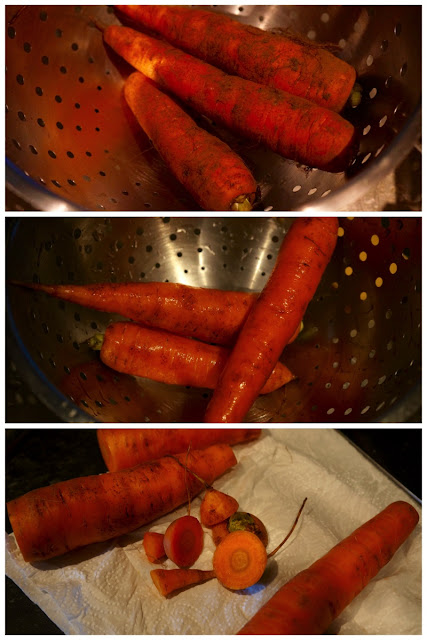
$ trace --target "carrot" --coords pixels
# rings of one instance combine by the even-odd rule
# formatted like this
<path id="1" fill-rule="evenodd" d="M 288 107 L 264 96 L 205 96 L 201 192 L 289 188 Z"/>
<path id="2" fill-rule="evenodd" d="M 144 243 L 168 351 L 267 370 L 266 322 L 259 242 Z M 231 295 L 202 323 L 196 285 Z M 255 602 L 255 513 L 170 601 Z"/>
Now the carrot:
<path id="1" fill-rule="evenodd" d="M 156 587 L 161 595 L 167 596 L 176 591 L 195 584 L 199 584 L 215 577 L 215 572 L 211 570 L 183 569 L 155 569 L 150 572 L 151 577 Z"/>
<path id="2" fill-rule="evenodd" d="M 203 209 L 215 211 L 250 211 L 256 199 L 257 183 L 241 158 L 219 139 L 196 125 L 193 119 L 175 102 L 152 82 L 140 73 L 135 71 L 126 81 L 124 88 L 125 99 L 140 125 L 167 166 Z"/>
<path id="3" fill-rule="evenodd" d="M 286 235 L 280 249 L 274 269 L 267 283 L 252 309 L 240 333 L 237 341 L 226 363 L 205 414 L 205 422 L 240 422 L 245 416 L 295 330 L 300 323 L 303 315 L 318 286 L 324 271 L 332 255 L 337 240 L 338 222 L 336 217 L 319 218 L 300 218 L 295 221 Z"/>
<path id="4" fill-rule="evenodd" d="M 97 334 L 87 341 L 93 349 L 100 350 L 100 356 L 103 363 L 116 371 L 166 383 L 214 389 L 217 384 L 221 372 L 226 364 L 230 351 L 224 347 L 208 344 L 162 331 L 146 328 L 134 323 L 116 322 L 107 327 L 104 335 Z M 278 362 L 260 393 L 270 393 L 295 378 L 284 364 Z"/>
<path id="5" fill-rule="evenodd" d="M 252 441 L 260 436 L 262 429 L 254 428 L 240 429 L 228 428 L 195 428 L 191 429 L 183 428 L 114 429 L 104 428 L 97 430 L 97 437 L 102 456 L 109 471 L 114 471 L 127 468 L 168 455 L 186 452 L 190 444 L 193 449 L 203 449 L 215 444 L 227 444 L 232 445 Z"/>
<path id="6" fill-rule="evenodd" d="M 234 76 L 227 75 L 222 71 L 169 45 L 126 27 L 113 25 L 104 28 L 104 41 L 118 54 L 138 70 L 186 104 L 208 117 L 232 130 L 237 134 L 264 145 L 288 159 L 326 171 L 341 172 L 348 167 L 355 154 L 356 134 L 353 126 L 336 113 L 283 91 Z"/>
<path id="7" fill-rule="evenodd" d="M 226 291 L 165 282 L 129 283 L 105 283 L 90 285 L 45 285 L 33 283 L 24 283 L 13 281 L 12 284 L 43 292 L 54 297 L 107 313 L 116 313 L 149 327 L 163 329 L 185 337 L 192 337 L 210 343 L 214 343 L 224 346 L 230 346 L 234 343 L 251 307 L 256 300 L 257 294 L 237 291 Z M 295 333 L 295 339 L 299 332 L 299 327 Z"/>
<path id="8" fill-rule="evenodd" d="M 211 527 L 225 520 L 234 514 L 237 510 L 239 505 L 237 500 L 231 496 L 210 487 L 205 493 L 200 506 L 200 513 L 201 523 L 207 527 Z"/>
<path id="9" fill-rule="evenodd" d="M 211 529 L 212 536 L 215 546 L 218 546 L 223 539 L 230 533 L 228 529 L 228 520 L 223 521 L 218 523 L 212 526 Z"/>
<path id="10" fill-rule="evenodd" d="M 329 109 L 340 111 L 347 101 L 356 79 L 356 73 L 354 68 L 331 53 L 325 48 L 292 35 L 278 35 L 241 23 L 230 17 L 205 10 L 178 6 L 144 5 L 117 5 L 118 9 L 137 23 L 155 31 L 175 46 L 220 68 L 233 75 L 237 75 L 256 82 L 269 85 L 307 99 Z"/>
<path id="11" fill-rule="evenodd" d="M 153 563 L 157 562 L 166 556 L 164 545 L 164 534 L 149 531 L 144 534 L 143 541 L 143 546 L 148 560 Z"/>
<path id="12" fill-rule="evenodd" d="M 186 454 L 177 454 L 178 460 L 167 457 L 129 469 L 65 481 L 35 490 L 7 503 L 8 514 L 18 545 L 25 560 L 29 562 L 44 560 L 61 555 L 71 550 L 96 542 L 104 541 L 134 530 L 173 510 L 187 500 L 187 487 L 193 497 L 204 487 L 193 475 L 186 474 L 180 462 L 185 463 Z M 199 451 L 189 452 L 187 463 L 188 467 L 211 482 L 235 464 L 237 460 L 230 446 L 221 443 Z"/>
<path id="13" fill-rule="evenodd" d="M 417 511 L 410 505 L 402 500 L 393 503 L 373 518 L 360 527 L 307 569 L 298 574 L 272 597 L 238 633 L 242 635 L 309 635 L 325 633 L 332 622 L 352 601 L 389 561 L 414 529 L 419 519 Z"/>
<path id="14" fill-rule="evenodd" d="M 249 531 L 258 536 L 266 548 L 268 544 L 268 533 L 266 527 L 260 519 L 254 515 L 246 512 L 235 512 L 228 520 L 228 531 L 231 532 L 241 530 Z"/>
<path id="15" fill-rule="evenodd" d="M 263 574 L 267 563 L 267 555 L 265 547 L 259 538 L 253 533 L 246 531 L 235 531 L 226 536 L 217 547 L 214 554 L 213 562 L 213 566 L 217 579 L 226 587 L 233 590 L 238 590 L 247 588 L 257 583 Z"/>
<path id="16" fill-rule="evenodd" d="M 184 568 L 190 567 L 199 557 L 203 549 L 203 529 L 198 519 L 191 515 L 187 515 L 173 521 L 168 527 L 164 536 L 164 547 L 167 557 L 179 567 Z"/>
<path id="17" fill-rule="evenodd" d="M 263 574 L 267 564 L 267 560 L 277 553 L 289 538 L 294 530 L 297 524 L 306 502 L 307 498 L 305 498 L 290 530 L 280 544 L 272 551 L 267 554 L 265 546 L 259 536 L 248 530 L 234 530 L 220 542 L 215 551 L 213 559 L 213 565 L 216 576 L 223 586 L 233 590 L 245 589 L 256 584 Z"/>

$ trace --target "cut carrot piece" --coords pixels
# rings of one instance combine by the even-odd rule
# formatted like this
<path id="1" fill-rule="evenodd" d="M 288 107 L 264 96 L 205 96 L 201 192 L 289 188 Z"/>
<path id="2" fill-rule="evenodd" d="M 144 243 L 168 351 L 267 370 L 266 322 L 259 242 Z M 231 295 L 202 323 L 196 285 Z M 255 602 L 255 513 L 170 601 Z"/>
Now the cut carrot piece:
<path id="1" fill-rule="evenodd" d="M 253 533 L 246 531 L 236 531 L 226 536 L 216 549 L 213 559 L 213 566 L 217 579 L 226 587 L 233 590 L 237 590 L 244 589 L 253 585 L 260 579 L 264 572 L 267 562 L 267 555 L 265 547 L 259 538 Z"/>
<path id="2" fill-rule="evenodd" d="M 159 533 L 155 532 L 145 532 L 143 539 L 143 546 L 148 560 L 153 563 L 157 562 L 166 556 L 164 548 L 164 534 Z"/>
<path id="3" fill-rule="evenodd" d="M 239 505 L 236 499 L 224 493 L 211 488 L 206 491 L 201 503 L 200 510 L 201 523 L 209 528 L 227 519 L 237 511 Z"/>
<path id="4" fill-rule="evenodd" d="M 207 571 L 194 569 L 155 569 L 150 572 L 151 577 L 156 587 L 161 595 L 167 596 L 176 591 L 195 584 L 199 584 L 215 577 L 215 573 L 212 569 Z"/>
<path id="5" fill-rule="evenodd" d="M 188 515 L 177 519 L 169 525 L 165 533 L 164 540 L 164 546 L 167 557 L 173 561 L 177 566 L 183 568 L 190 567 L 199 557 L 203 549 L 203 529 L 198 519 L 193 516 Z"/>

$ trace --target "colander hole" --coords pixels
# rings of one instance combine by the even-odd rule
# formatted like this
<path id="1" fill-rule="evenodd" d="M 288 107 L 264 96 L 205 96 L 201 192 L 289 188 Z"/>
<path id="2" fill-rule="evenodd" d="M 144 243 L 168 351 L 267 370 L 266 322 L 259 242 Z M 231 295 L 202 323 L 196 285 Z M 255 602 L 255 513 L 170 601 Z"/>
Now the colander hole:
<path id="1" fill-rule="evenodd" d="M 88 182 L 92 181 L 91 180 L 91 178 L 89 176 L 85 175 L 83 175 L 83 179 Z"/>
<path id="2" fill-rule="evenodd" d="M 81 371 L 80 372 L 79 374 L 82 379 L 86 381 L 87 380 L 87 376 L 86 376 L 85 372 Z"/>
<path id="3" fill-rule="evenodd" d="M 376 349 L 375 351 L 374 349 L 370 351 L 369 354 L 369 358 L 371 358 L 371 359 L 375 357 L 376 353 Z"/>
<path id="4" fill-rule="evenodd" d="M 362 409 L 361 413 L 362 415 L 368 412 L 370 408 L 369 404 L 368 406 L 365 406 L 364 409 Z"/>
<path id="5" fill-rule="evenodd" d="M 43 55 L 41 58 L 41 60 L 42 64 L 47 65 L 49 64 L 49 60 L 48 56 Z"/>
<path id="6" fill-rule="evenodd" d="M 263 22 L 264 20 L 264 16 L 260 15 L 258 18 L 259 22 Z"/>
<path id="7" fill-rule="evenodd" d="M 52 159 L 56 159 L 57 156 L 56 155 L 54 151 L 49 149 L 48 154 Z"/>
<path id="8" fill-rule="evenodd" d="M 55 33 L 56 37 L 61 38 L 63 34 L 63 31 L 61 29 L 57 28 L 55 31 Z"/>
<path id="9" fill-rule="evenodd" d="M 375 320 L 371 319 L 372 320 L 369 320 L 368 324 L 368 328 L 370 329 L 374 328 L 376 323 L 375 324 Z"/>
<path id="10" fill-rule="evenodd" d="M 329 190 L 327 190 L 323 193 L 321 195 L 322 198 L 325 197 L 331 193 L 331 192 L 330 188 Z"/>
<path id="11" fill-rule="evenodd" d="M 381 44 L 381 49 L 383 52 L 387 51 L 389 44 L 388 40 L 383 40 Z"/>
<path id="12" fill-rule="evenodd" d="M 376 96 L 378 92 L 377 89 L 378 88 L 372 88 L 369 93 L 369 97 L 372 99 Z"/>
<path id="13" fill-rule="evenodd" d="M 353 268 L 351 266 L 347 266 L 344 271 L 345 273 L 345 275 L 349 276 L 353 274 Z"/>
<path id="14" fill-rule="evenodd" d="M 350 331 L 350 337 L 353 338 L 357 336 L 358 332 L 356 329 L 354 329 Z"/>
<path id="15" fill-rule="evenodd" d="M 367 293 L 365 292 L 361 292 L 360 295 L 360 300 L 362 301 L 366 301 L 367 299 Z"/>
<path id="16" fill-rule="evenodd" d="M 346 381 L 348 382 L 343 383 L 342 388 L 344 390 L 348 389 L 350 385 L 350 382 Z"/>
<path id="17" fill-rule="evenodd" d="M 391 84 L 392 84 L 393 80 L 392 76 L 388 76 L 385 81 L 384 83 L 386 88 L 390 88 Z"/>
<path id="18" fill-rule="evenodd" d="M 46 323 L 42 323 L 42 329 L 45 334 L 48 334 L 50 330 L 48 325 Z"/>
<path id="19" fill-rule="evenodd" d="M 26 121 L 26 117 L 24 113 L 22 111 L 18 111 L 18 118 L 22 121 Z"/>
<path id="20" fill-rule="evenodd" d="M 309 196 L 313 195 L 317 192 L 317 188 L 313 188 L 309 190 L 308 194 Z"/>
<path id="21" fill-rule="evenodd" d="M 52 184 L 58 188 L 62 188 L 60 184 L 57 180 L 52 180 L 52 182 L 51 180 Z"/>
<path id="22" fill-rule="evenodd" d="M 39 97 L 43 96 L 43 91 L 41 87 L 36 87 L 35 91 L 36 93 Z"/>
<path id="23" fill-rule="evenodd" d="M 57 334 L 56 338 L 58 342 L 62 344 L 63 342 L 64 344 L 64 336 L 63 338 L 62 334 Z"/>
<path id="24" fill-rule="evenodd" d="M 402 27 L 401 23 L 397 23 L 394 28 L 394 33 L 398 38 L 401 35 Z"/>
<path id="25" fill-rule="evenodd" d="M 388 351 L 391 351 L 393 348 L 394 344 L 393 340 L 391 340 L 387 343 L 386 347 Z"/>
<path id="26" fill-rule="evenodd" d="M 384 375 L 382 376 L 378 379 L 378 384 L 380 385 L 384 383 L 386 379 L 386 376 Z"/>
<path id="27" fill-rule="evenodd" d="M 357 363 L 357 359 L 354 355 L 350 360 L 350 363 L 353 365 Z"/>
<path id="28" fill-rule="evenodd" d="M 316 31 L 314 30 L 309 30 L 307 33 L 307 35 L 308 39 L 313 40 L 317 39 L 316 38 Z"/>
<path id="29" fill-rule="evenodd" d="M 65 66 L 61 66 L 59 70 L 60 70 L 60 73 L 64 75 L 67 74 L 67 68 Z"/>
<path id="30" fill-rule="evenodd" d="M 393 310 L 389 309 L 386 312 L 385 317 L 388 321 L 392 316 L 392 311 Z"/>
<path id="31" fill-rule="evenodd" d="M 370 240 L 372 245 L 375 246 L 377 246 L 379 243 L 379 239 L 378 235 L 374 234 L 375 235 L 372 235 Z"/>
<path id="32" fill-rule="evenodd" d="M 331 415 L 335 412 L 335 408 L 329 408 L 326 413 L 328 414 L 326 415 Z"/>
<path id="33" fill-rule="evenodd" d="M 297 185 L 293 187 L 292 191 L 295 193 L 301 190 L 302 186 L 301 185 Z"/>
<path id="34" fill-rule="evenodd" d="M 333 362 L 332 366 L 334 369 L 338 368 L 339 364 L 336 360 L 335 362 Z"/>
<path id="35" fill-rule="evenodd" d="M 367 162 L 371 156 L 372 155 L 370 151 L 369 153 L 365 155 L 361 162 L 361 164 L 363 164 Z"/>
<path id="36" fill-rule="evenodd" d="M 352 411 L 352 408 L 349 408 L 345 410 L 344 413 L 345 416 L 349 415 Z"/>
<path id="37" fill-rule="evenodd" d="M 389 267 L 389 270 L 392 275 L 394 275 L 397 271 L 397 264 L 395 263 L 391 263 Z"/>
<path id="38" fill-rule="evenodd" d="M 322 22 L 326 24 L 327 23 L 329 22 L 330 17 L 328 13 L 324 12 L 325 13 L 322 13 L 320 18 Z"/>
<path id="39" fill-rule="evenodd" d="M 375 157 L 379 157 L 378 156 L 383 150 L 385 146 L 384 144 L 380 146 L 375 153 Z"/>
<path id="40" fill-rule="evenodd" d="M 8 35 L 9 38 L 14 39 L 16 35 L 16 32 L 13 26 L 9 26 L 7 31 Z"/>
<path id="41" fill-rule="evenodd" d="M 342 49 L 344 49 L 345 48 L 347 43 L 345 39 L 340 39 L 338 43 L 338 46 Z"/>
<path id="42" fill-rule="evenodd" d="M 360 387 L 361 386 L 363 388 L 367 386 L 369 381 L 368 379 L 364 379 L 361 383 Z"/>
<path id="43" fill-rule="evenodd" d="M 379 126 L 380 128 L 383 127 L 387 120 L 387 115 L 383 116 L 379 122 Z"/>
<path id="44" fill-rule="evenodd" d="M 71 49 L 74 51 L 76 51 L 80 48 L 79 47 L 77 43 L 72 43 L 71 45 Z"/>
<path id="45" fill-rule="evenodd" d="M 377 277 L 375 280 L 375 286 L 379 288 L 383 285 L 383 279 L 381 277 Z"/>
<path id="46" fill-rule="evenodd" d="M 26 42 L 25 42 L 23 46 L 23 48 L 26 53 L 30 53 L 32 48 L 30 43 Z"/>
<path id="47" fill-rule="evenodd" d="M 19 74 L 16 76 L 16 80 L 19 85 L 23 85 L 24 83 L 24 79 L 22 75 L 23 74 Z"/>
<path id="48" fill-rule="evenodd" d="M 372 65 L 374 60 L 373 56 L 371 54 L 369 55 L 368 56 L 366 60 L 366 64 L 368 67 Z"/>
<path id="49" fill-rule="evenodd" d="M 332 339 L 332 343 L 335 344 L 337 344 L 339 342 L 339 338 L 337 337 L 333 337 Z"/>
<path id="50" fill-rule="evenodd" d="M 69 375 L 71 372 L 70 368 L 68 366 L 64 365 L 64 369 L 65 373 Z"/>
<path id="51" fill-rule="evenodd" d="M 363 130 L 363 135 L 367 135 L 371 129 L 371 125 L 367 125 Z"/>
<path id="52" fill-rule="evenodd" d="M 55 101 L 58 103 L 61 103 L 62 101 L 62 97 L 60 95 L 56 95 L 55 97 Z"/>
<path id="53" fill-rule="evenodd" d="M 268 206 L 268 207 L 264 209 L 264 212 L 268 212 L 272 210 L 273 208 L 272 206 Z"/>

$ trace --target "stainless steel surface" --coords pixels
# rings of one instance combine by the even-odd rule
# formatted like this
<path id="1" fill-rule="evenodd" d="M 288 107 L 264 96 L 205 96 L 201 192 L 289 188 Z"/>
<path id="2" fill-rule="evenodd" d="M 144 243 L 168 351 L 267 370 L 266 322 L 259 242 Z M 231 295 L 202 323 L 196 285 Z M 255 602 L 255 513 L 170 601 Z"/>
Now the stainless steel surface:
<path id="1" fill-rule="evenodd" d="M 304 318 L 304 330 L 295 343 L 286 348 L 282 358 L 299 379 L 267 396 L 258 398 L 246 419 L 255 422 L 387 422 L 408 420 L 420 407 L 421 357 L 421 217 L 365 218 L 341 218 L 337 248 Z M 273 266 L 282 239 L 292 219 L 284 218 L 63 218 L 21 219 L 10 230 L 7 252 L 7 278 L 46 283 L 92 283 L 106 281 L 166 281 L 224 289 L 261 290 Z M 87 309 L 10 285 L 7 298 L 10 356 L 36 395 L 64 421 L 149 422 L 201 422 L 210 391 L 175 387 L 114 373 L 100 363 L 98 356 L 89 350 L 84 341 L 117 317 Z"/>
<path id="2" fill-rule="evenodd" d="M 8 34 L 6 38 L 7 72 L 6 95 L 7 100 L 6 143 L 8 160 L 7 181 L 13 195 L 33 209 L 58 212 L 85 209 L 97 211 L 165 211 L 198 210 L 191 198 L 170 174 L 124 104 L 121 92 L 129 67 L 103 45 L 101 35 L 91 24 L 92 16 L 106 24 L 119 22 L 113 10 L 106 6 L 34 6 L 6 7 Z M 205 126 L 216 131 L 245 159 L 261 186 L 262 198 L 258 210 L 307 211 L 353 210 L 355 200 L 362 204 L 359 210 L 381 209 L 380 203 L 369 197 L 365 206 L 361 199 L 390 175 L 396 175 L 396 169 L 419 141 L 421 110 L 421 5 L 357 6 L 229 5 L 213 9 L 238 16 L 240 20 L 267 29 L 291 29 L 311 39 L 336 44 L 340 56 L 355 66 L 363 89 L 363 100 L 359 106 L 344 113 L 357 127 L 361 140 L 360 150 L 354 164 L 346 174 L 331 174 L 302 167 L 260 147 L 255 147 L 205 122 Z M 409 205 L 418 211 L 420 197 L 416 197 Z M 395 210 L 402 210 L 400 198 L 394 197 Z"/>

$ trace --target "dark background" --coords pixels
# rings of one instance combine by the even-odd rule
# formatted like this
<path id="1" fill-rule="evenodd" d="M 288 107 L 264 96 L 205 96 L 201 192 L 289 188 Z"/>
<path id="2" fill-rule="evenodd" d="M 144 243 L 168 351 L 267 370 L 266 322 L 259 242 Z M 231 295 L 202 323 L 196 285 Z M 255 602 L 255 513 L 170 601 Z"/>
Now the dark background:
<path id="1" fill-rule="evenodd" d="M 96 437 L 96 428 L 81 429 L 68 427 L 63 429 L 46 428 L 42 429 L 6 429 L 6 501 L 16 498 L 32 489 L 75 477 L 105 472 L 106 468 L 99 450 Z M 402 428 L 383 428 L 343 429 L 339 431 L 415 496 L 421 500 L 421 428 L 409 427 Z M 24 594 L 10 579 L 6 578 L 6 634 L 55 635 L 62 633 L 39 608 L 27 598 Z M 11 533 L 11 527 L 6 513 L 6 532 Z"/>

